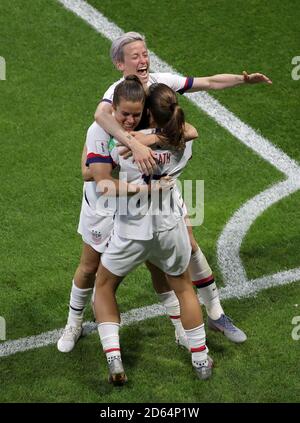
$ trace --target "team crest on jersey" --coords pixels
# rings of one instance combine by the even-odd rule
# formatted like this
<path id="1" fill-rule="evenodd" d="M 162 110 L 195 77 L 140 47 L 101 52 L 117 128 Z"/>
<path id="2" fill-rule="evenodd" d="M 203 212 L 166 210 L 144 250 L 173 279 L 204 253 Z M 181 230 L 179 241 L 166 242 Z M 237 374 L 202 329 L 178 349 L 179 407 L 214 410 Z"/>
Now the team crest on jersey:
<path id="1" fill-rule="evenodd" d="M 101 232 L 99 231 L 93 230 L 91 231 L 92 233 L 92 239 L 95 244 L 97 244 L 101 242 L 102 236 Z"/>
<path id="2" fill-rule="evenodd" d="M 100 151 L 104 156 L 106 152 L 105 143 L 103 141 L 96 141 L 97 150 L 100 154 Z"/>

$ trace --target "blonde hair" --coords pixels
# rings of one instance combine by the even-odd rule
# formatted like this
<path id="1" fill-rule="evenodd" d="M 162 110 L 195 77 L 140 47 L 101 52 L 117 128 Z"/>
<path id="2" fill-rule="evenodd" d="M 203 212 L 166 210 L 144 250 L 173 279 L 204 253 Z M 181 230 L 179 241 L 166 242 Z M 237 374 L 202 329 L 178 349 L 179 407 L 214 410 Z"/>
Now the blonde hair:
<path id="1" fill-rule="evenodd" d="M 123 63 L 124 61 L 124 46 L 130 43 L 137 41 L 141 41 L 145 43 L 146 46 L 145 38 L 144 36 L 136 32 L 127 32 L 113 41 L 110 51 L 110 56 L 112 61 L 115 66 L 119 63 Z"/>

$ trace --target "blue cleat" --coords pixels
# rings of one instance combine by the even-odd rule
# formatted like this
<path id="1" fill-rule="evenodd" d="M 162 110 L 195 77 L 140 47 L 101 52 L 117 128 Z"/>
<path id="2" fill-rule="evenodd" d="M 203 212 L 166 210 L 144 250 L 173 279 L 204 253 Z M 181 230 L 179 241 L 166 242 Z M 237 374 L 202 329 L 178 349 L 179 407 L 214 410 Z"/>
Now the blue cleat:
<path id="1" fill-rule="evenodd" d="M 229 340 L 235 343 L 242 343 L 246 341 L 247 337 L 245 333 L 234 325 L 231 319 L 227 316 L 223 314 L 222 314 L 220 318 L 216 320 L 211 319 L 208 315 L 208 317 L 207 324 L 210 329 L 216 331 L 222 332 Z"/>

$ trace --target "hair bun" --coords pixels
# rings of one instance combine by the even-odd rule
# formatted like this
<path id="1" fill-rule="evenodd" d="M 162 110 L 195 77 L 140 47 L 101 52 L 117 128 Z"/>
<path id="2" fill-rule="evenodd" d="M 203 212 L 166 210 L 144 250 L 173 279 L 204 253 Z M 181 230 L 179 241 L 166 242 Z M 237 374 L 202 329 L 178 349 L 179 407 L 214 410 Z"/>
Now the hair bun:
<path id="1" fill-rule="evenodd" d="M 132 74 L 131 75 L 127 75 L 124 79 L 127 81 L 134 81 L 140 83 L 141 83 L 139 78 L 136 75 Z"/>

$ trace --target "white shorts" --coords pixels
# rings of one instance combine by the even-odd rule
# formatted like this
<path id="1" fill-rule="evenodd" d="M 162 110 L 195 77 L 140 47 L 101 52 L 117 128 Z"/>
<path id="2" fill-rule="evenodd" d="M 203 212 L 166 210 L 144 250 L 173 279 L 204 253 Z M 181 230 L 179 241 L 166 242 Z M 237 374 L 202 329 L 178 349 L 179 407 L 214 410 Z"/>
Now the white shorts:
<path id="1" fill-rule="evenodd" d="M 173 192 L 174 198 L 174 200 L 177 207 L 175 213 L 178 217 L 178 218 L 185 217 L 189 214 L 188 213 L 186 205 L 184 201 L 181 193 L 178 187 L 176 185 Z"/>
<path id="2" fill-rule="evenodd" d="M 109 244 L 101 258 L 102 264 L 112 273 L 121 277 L 125 276 L 140 264 L 148 260 L 162 270 L 163 272 L 172 276 L 177 276 L 183 273 L 187 268 L 189 264 L 191 255 L 191 246 L 187 229 L 184 221 L 182 218 L 174 228 L 166 231 L 154 233 L 152 240 L 131 240 L 121 237 L 114 231 L 109 242 Z"/>
<path id="3" fill-rule="evenodd" d="M 100 253 L 103 253 L 106 247 L 113 228 L 113 216 L 101 216 L 97 215 L 95 211 L 88 205 L 84 197 L 83 197 L 79 223 L 77 231 L 82 236 L 82 240 L 87 244 L 91 246 L 94 250 Z"/>

